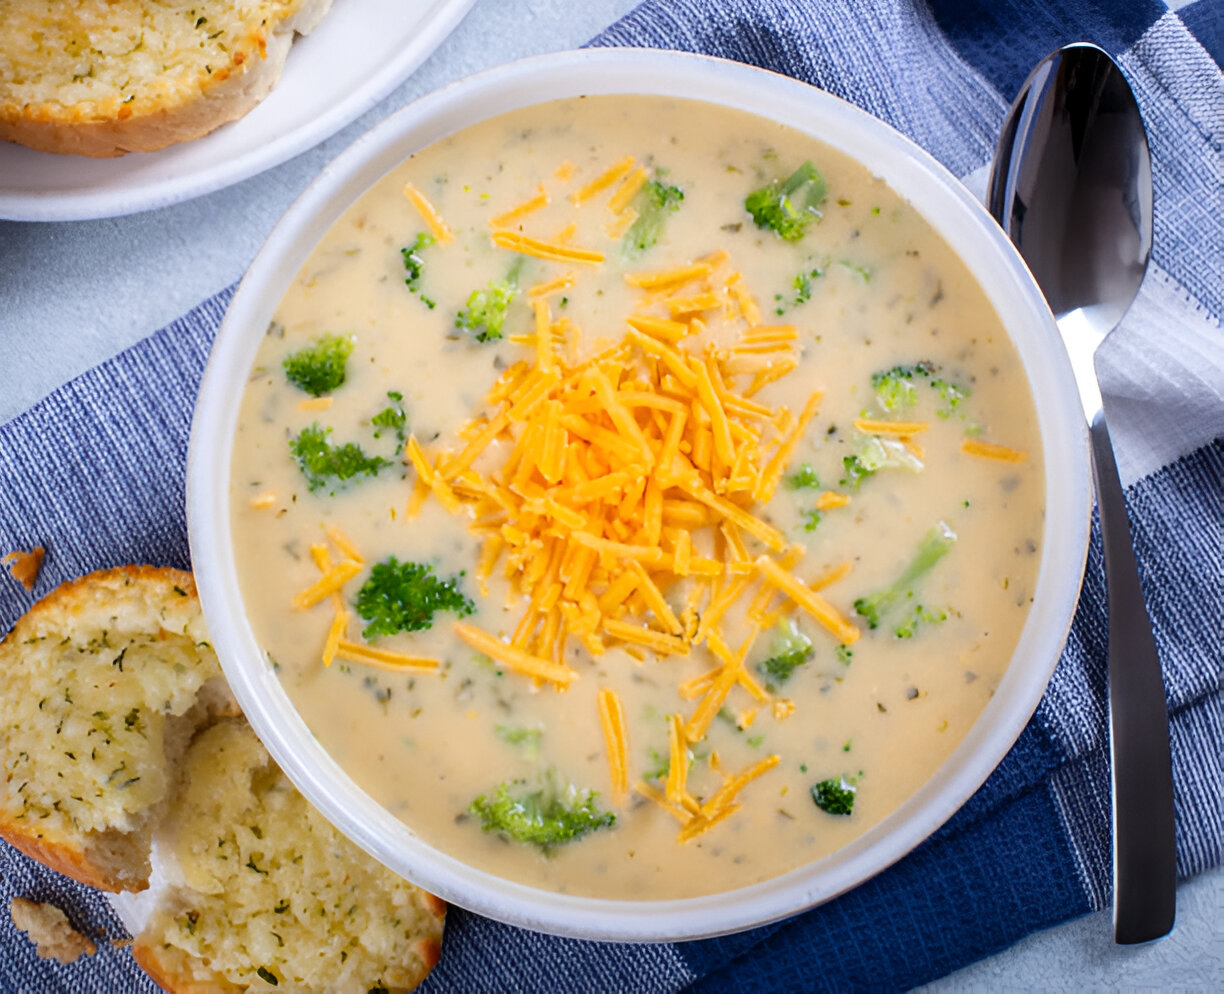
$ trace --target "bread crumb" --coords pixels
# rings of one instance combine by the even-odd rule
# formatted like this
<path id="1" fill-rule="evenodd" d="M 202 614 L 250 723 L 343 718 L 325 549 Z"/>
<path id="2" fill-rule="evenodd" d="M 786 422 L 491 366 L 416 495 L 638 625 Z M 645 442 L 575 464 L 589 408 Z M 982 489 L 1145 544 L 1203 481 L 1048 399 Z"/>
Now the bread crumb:
<path id="1" fill-rule="evenodd" d="M 15 926 L 26 934 L 35 945 L 37 955 L 44 959 L 53 958 L 66 965 L 75 962 L 81 955 L 93 955 L 97 950 L 94 942 L 73 928 L 63 911 L 53 904 L 36 902 L 25 898 L 15 897 L 10 902 L 10 916 Z"/>
<path id="2" fill-rule="evenodd" d="M 12 577 L 23 585 L 27 591 L 32 591 L 37 580 L 45 554 L 44 547 L 38 546 L 28 551 L 20 550 L 14 551 L 0 558 L 0 562 L 7 566 Z"/>

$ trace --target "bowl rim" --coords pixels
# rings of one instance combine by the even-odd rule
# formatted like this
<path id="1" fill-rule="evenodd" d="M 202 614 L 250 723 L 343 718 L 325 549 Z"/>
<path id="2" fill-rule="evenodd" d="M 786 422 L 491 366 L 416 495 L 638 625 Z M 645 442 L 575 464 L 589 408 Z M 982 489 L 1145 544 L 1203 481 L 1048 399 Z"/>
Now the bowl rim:
<path id="1" fill-rule="evenodd" d="M 189 542 L 202 605 L 223 670 L 252 726 L 293 783 L 338 829 L 381 863 L 449 902 L 510 924 L 575 938 L 646 942 L 702 938 L 766 924 L 831 899 L 875 875 L 912 850 L 955 813 L 1005 756 L 1036 709 L 1059 657 L 1073 617 L 1086 558 L 1092 505 L 1086 429 L 1072 373 L 1047 304 L 1017 252 L 970 192 L 934 158 L 888 125 L 845 101 L 787 76 L 709 56 L 656 50 L 615 48 L 560 52 L 518 61 L 462 79 L 409 104 L 365 134 L 323 169 L 272 230 L 235 293 L 211 351 L 195 409 L 188 452 L 187 499 Z M 1042 440 L 1046 511 L 1041 560 L 1032 606 L 999 689 L 956 748 L 926 783 L 887 817 L 840 850 L 773 879 L 717 895 L 659 901 L 627 901 L 565 895 L 512 882 L 468 866 L 429 845 L 353 783 L 313 736 L 289 700 L 246 620 L 238 584 L 229 517 L 230 456 L 241 390 L 275 306 L 309 252 L 342 211 L 393 166 L 431 142 L 500 113 L 552 99 L 598 94 L 657 94 L 741 109 L 806 132 L 864 162 L 916 207 L 961 257 L 999 312 L 1028 376 Z"/>

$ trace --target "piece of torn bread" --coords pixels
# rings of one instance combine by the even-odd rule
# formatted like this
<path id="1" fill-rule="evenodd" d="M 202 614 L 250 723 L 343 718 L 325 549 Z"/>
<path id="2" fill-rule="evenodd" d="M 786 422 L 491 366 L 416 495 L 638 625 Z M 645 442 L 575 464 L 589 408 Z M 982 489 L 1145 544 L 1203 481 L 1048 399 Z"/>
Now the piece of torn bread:
<path id="1" fill-rule="evenodd" d="M 341 835 L 288 781 L 242 718 L 219 721 L 199 735 L 184 757 L 184 786 L 158 832 L 158 858 L 170 883 L 160 893 L 155 910 L 132 948 L 136 959 L 168 992 L 266 990 L 271 984 L 282 990 L 366 994 L 370 991 L 404 992 L 416 986 L 439 960 L 445 904 L 394 874 Z"/>
<path id="2" fill-rule="evenodd" d="M 93 955 L 97 949 L 96 944 L 73 927 L 62 909 L 50 903 L 42 903 L 15 896 L 10 902 L 9 913 L 14 926 L 26 934 L 35 945 L 36 954 L 43 959 L 53 958 L 65 965 L 73 963 L 83 955 Z"/>
<path id="3" fill-rule="evenodd" d="M 0 138 L 49 152 L 109 158 L 131 151 L 154 151 L 174 143 L 198 138 L 250 112 L 276 85 L 295 35 L 308 33 L 328 11 L 332 0 L 75 0 L 70 4 L 46 0 L 5 0 L 0 7 Z"/>
<path id="4" fill-rule="evenodd" d="M 147 886 L 152 831 L 174 789 L 178 759 L 197 730 L 220 714 L 238 711 L 208 640 L 192 574 L 168 568 L 130 566 L 96 572 L 61 586 L 30 608 L 0 645 L 0 835 L 23 852 L 84 883 L 109 891 L 140 890 Z"/>

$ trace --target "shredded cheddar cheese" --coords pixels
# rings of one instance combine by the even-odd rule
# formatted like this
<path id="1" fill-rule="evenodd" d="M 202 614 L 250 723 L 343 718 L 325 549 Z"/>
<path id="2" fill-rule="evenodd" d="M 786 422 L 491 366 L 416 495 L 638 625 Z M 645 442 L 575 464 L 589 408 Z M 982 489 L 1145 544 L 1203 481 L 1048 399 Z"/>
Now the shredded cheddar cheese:
<path id="1" fill-rule="evenodd" d="M 339 638 L 334 653 L 334 657 L 394 671 L 420 671 L 427 672 L 436 671 L 440 665 L 439 661 L 428 657 L 418 657 L 373 647 Z"/>
<path id="2" fill-rule="evenodd" d="M 1025 452 L 997 444 L 971 438 L 963 441 L 961 445 L 961 451 L 969 455 L 1004 462 L 1018 463 L 1026 460 L 1028 456 Z"/>
<path id="3" fill-rule="evenodd" d="M 646 182 L 648 177 L 647 171 L 642 167 L 637 167 L 625 177 L 608 202 L 608 208 L 618 214 L 624 212 L 633 198 Z"/>
<path id="4" fill-rule="evenodd" d="M 623 801 L 628 789 L 627 730 L 621 701 L 616 692 L 608 688 L 601 688 L 598 695 L 598 706 L 601 724 L 607 746 L 613 797 L 619 803 Z"/>
<path id="5" fill-rule="evenodd" d="M 548 205 L 549 197 L 544 187 L 540 184 L 534 196 L 497 216 L 489 220 L 490 227 L 497 229 L 508 227 L 529 214 Z"/>
<path id="6" fill-rule="evenodd" d="M 689 659 L 700 648 L 716 665 L 695 677 L 677 678 L 677 694 L 692 710 L 668 717 L 670 763 L 662 792 L 641 782 L 634 788 L 682 822 L 680 841 L 696 838 L 739 810 L 738 793 L 778 763 L 774 755 L 733 776 L 705 798 L 693 796 L 687 778 L 691 746 L 703 740 L 720 709 L 730 705 L 745 728 L 763 713 L 781 721 L 794 706 L 771 697 L 747 668 L 748 656 L 767 618 L 800 608 L 843 644 L 856 640 L 859 629 L 817 593 L 845 571 L 805 584 L 791 573 L 803 553 L 761 514 L 820 407 L 822 393 L 814 391 L 798 414 L 753 398 L 762 388 L 796 368 L 797 326 L 762 324 L 760 308 L 741 272 L 716 275 L 731 259 L 721 250 L 684 265 L 625 274 L 626 285 L 640 297 L 627 317 L 621 340 L 583 357 L 573 324 L 554 315 L 549 299 L 576 282 L 573 272 L 543 280 L 526 291 L 534 331 L 510 339 L 524 349 L 521 359 L 502 372 L 451 448 L 444 438 L 427 449 L 412 435 L 404 452 L 415 473 L 408 516 L 432 496 L 453 514 L 463 514 L 482 544 L 475 575 L 483 593 L 498 574 L 509 580 L 511 604 L 522 605 L 512 630 L 498 635 L 462 621 L 453 624 L 457 638 L 517 675 L 564 692 L 579 676 L 567 647 L 575 643 L 597 657 L 616 647 L 642 666 Z M 508 227 L 548 203 L 544 189 L 492 220 L 494 247 L 554 262 L 598 266 L 604 255 L 570 245 L 571 230 L 547 242 Z M 627 156 L 569 195 L 578 206 L 611 189 L 607 205 L 617 219 L 604 229 L 615 239 L 632 220 L 631 201 L 647 177 Z M 620 804 L 629 788 L 627 719 L 617 692 L 603 686 L 596 697 L 614 795 Z M 347 614 L 337 607 L 323 656 L 407 669 L 414 665 L 345 640 Z M 327 534 L 345 558 L 341 564 L 320 563 L 324 575 L 298 599 L 311 604 L 337 590 L 360 557 L 340 531 Z M 845 505 L 850 498 L 829 491 L 817 499 L 822 509 Z M 924 428 L 890 422 L 880 430 L 909 435 Z M 712 337 L 707 320 L 731 326 Z M 738 639 L 738 648 L 728 647 L 723 626 Z"/>
<path id="7" fill-rule="evenodd" d="M 612 186 L 628 174 L 636 162 L 631 155 L 623 158 L 615 163 L 604 172 L 571 194 L 571 202 L 576 205 L 580 205 Z"/>
<path id="8" fill-rule="evenodd" d="M 425 222 L 434 238 L 440 243 L 446 243 L 452 240 L 453 235 L 449 227 L 426 196 L 412 184 L 408 182 L 403 189 L 403 193 Z"/>
<path id="9" fill-rule="evenodd" d="M 553 243 L 534 238 L 521 233 L 507 230 L 495 230 L 491 236 L 495 245 L 522 254 L 546 260 L 587 264 L 597 264 L 603 262 L 604 254 L 597 251 L 572 248 L 560 243 L 566 239 L 559 239 Z"/>
<path id="10" fill-rule="evenodd" d="M 350 560 L 345 560 L 329 568 L 320 579 L 293 598 L 293 606 L 300 609 L 309 608 L 327 598 L 333 593 L 337 592 L 361 570 L 361 564 Z"/>
<path id="11" fill-rule="evenodd" d="M 531 299 L 550 296 L 574 285 L 577 277 L 572 273 L 567 273 L 557 278 L 533 285 L 527 289 L 527 296 Z"/>
<path id="12" fill-rule="evenodd" d="M 929 423 L 923 422 L 886 421 L 860 418 L 854 421 L 855 428 L 867 434 L 882 434 L 906 437 L 912 436 L 925 431 L 929 428 Z"/>

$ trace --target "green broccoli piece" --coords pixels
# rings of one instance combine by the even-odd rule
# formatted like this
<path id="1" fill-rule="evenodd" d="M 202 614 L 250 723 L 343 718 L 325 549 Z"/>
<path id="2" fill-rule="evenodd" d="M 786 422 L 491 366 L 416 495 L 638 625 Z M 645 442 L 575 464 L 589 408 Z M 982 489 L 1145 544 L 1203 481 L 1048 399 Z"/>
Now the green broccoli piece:
<path id="1" fill-rule="evenodd" d="M 392 465 L 392 461 L 376 456 L 369 456 L 355 442 L 336 446 L 326 440 L 331 430 L 314 423 L 289 441 L 289 447 L 307 481 L 311 493 L 325 487 L 330 479 L 343 483 L 360 474 L 374 476 L 383 468 Z"/>
<path id="2" fill-rule="evenodd" d="M 635 258 L 655 246 L 661 236 L 668 214 L 677 210 L 684 199 L 684 192 L 680 187 L 666 184 L 657 179 L 646 182 L 634 197 L 631 206 L 637 213 L 637 218 L 625 233 L 622 242 L 622 256 L 627 259 Z"/>
<path id="3" fill-rule="evenodd" d="M 476 340 L 483 343 L 501 339 L 509 305 L 519 295 L 518 276 L 522 266 L 522 260 L 518 260 L 504 279 L 491 281 L 485 289 L 474 290 L 469 296 L 466 306 L 456 314 L 455 327 L 468 332 L 474 332 Z"/>
<path id="4" fill-rule="evenodd" d="M 785 478 L 786 486 L 791 490 L 819 488 L 821 484 L 818 475 L 810 464 L 803 463 L 796 471 Z"/>
<path id="5" fill-rule="evenodd" d="M 473 601 L 464 595 L 458 584 L 458 578 L 443 580 L 436 577 L 430 564 L 408 562 L 400 563 L 394 555 L 375 565 L 357 595 L 356 607 L 360 616 L 369 623 L 363 630 L 363 636 L 368 639 L 404 632 L 420 631 L 432 626 L 434 613 L 448 610 L 460 617 L 472 614 L 475 609 Z"/>
<path id="6" fill-rule="evenodd" d="M 947 611 L 931 611 L 920 605 L 915 605 L 905 620 L 893 630 L 897 638 L 912 638 L 918 628 L 925 624 L 936 624 L 947 620 Z"/>
<path id="7" fill-rule="evenodd" d="M 790 619 L 782 619 L 776 626 L 770 649 L 770 656 L 758 664 L 758 669 L 778 685 L 787 681 L 798 667 L 806 663 L 814 654 L 813 642 Z"/>
<path id="8" fill-rule="evenodd" d="M 804 520 L 802 529 L 806 532 L 814 532 L 819 525 L 822 519 L 822 513 L 817 509 L 807 509 L 802 512 Z"/>
<path id="9" fill-rule="evenodd" d="M 915 456 L 897 439 L 868 436 L 857 453 L 843 458 L 844 475 L 839 482 L 841 486 L 856 489 L 862 481 L 881 469 L 888 468 L 906 469 L 912 472 L 921 472 L 924 463 Z"/>
<path id="10" fill-rule="evenodd" d="M 941 378 L 932 378 L 929 385 L 937 391 L 942 404 L 936 411 L 937 416 L 943 419 L 947 419 L 957 412 L 961 402 L 971 394 L 968 388 L 961 387 Z"/>
<path id="11" fill-rule="evenodd" d="M 810 223 L 821 216 L 819 206 L 827 194 L 829 186 L 809 160 L 803 164 L 783 182 L 775 181 L 749 194 L 745 201 L 745 207 L 759 228 L 773 231 L 786 241 L 797 241 L 803 237 Z"/>
<path id="12" fill-rule="evenodd" d="M 812 281 L 824 276 L 824 271 L 818 267 L 805 273 L 801 273 L 796 276 L 792 283 L 795 293 L 793 304 L 797 306 L 807 302 L 812 298 Z"/>
<path id="13" fill-rule="evenodd" d="M 371 424 L 378 429 L 387 428 L 394 430 L 396 436 L 401 446 L 406 442 L 407 415 L 402 405 L 403 395 L 400 391 L 388 391 L 387 396 L 393 403 L 371 418 Z M 375 430 L 374 437 L 381 438 L 382 430 Z"/>
<path id="14" fill-rule="evenodd" d="M 315 339 L 314 344 L 303 348 L 286 357 L 282 364 L 288 380 L 302 390 L 316 397 L 333 392 L 346 381 L 346 362 L 353 349 L 352 339 L 334 335 L 327 335 Z"/>
<path id="15" fill-rule="evenodd" d="M 921 363 L 916 366 L 897 365 L 890 369 L 874 373 L 871 377 L 871 384 L 876 396 L 877 404 L 885 413 L 899 413 L 911 408 L 917 403 L 918 393 L 912 381 L 916 372 L 924 367 Z"/>
<path id="16" fill-rule="evenodd" d="M 862 481 L 872 475 L 874 471 L 867 468 L 858 455 L 852 455 L 843 458 L 844 476 L 838 481 L 841 486 L 856 489 Z"/>
<path id="17" fill-rule="evenodd" d="M 915 556 L 891 586 L 868 597 L 860 598 L 854 602 L 855 611 L 867 620 L 869 628 L 874 629 L 878 627 L 882 619 L 900 602 L 912 597 L 914 584 L 927 573 L 950 551 L 958 536 L 943 522 L 939 521 L 927 534 L 922 541 Z"/>
<path id="18" fill-rule="evenodd" d="M 790 301 L 786 301 L 782 293 L 774 294 L 775 301 L 779 302 L 775 309 L 775 314 L 781 315 L 786 312 L 787 306 L 796 307 L 808 302 L 811 298 L 813 281 L 825 275 L 825 271 L 818 267 L 808 271 L 802 272 L 795 276 L 792 281 L 794 296 Z"/>
<path id="19" fill-rule="evenodd" d="M 853 651 L 847 645 L 838 645 L 834 650 L 836 658 L 844 665 L 849 666 L 853 657 Z"/>
<path id="20" fill-rule="evenodd" d="M 519 779 L 498 785 L 492 797 L 479 796 L 470 804 L 469 811 L 481 819 L 483 832 L 496 832 L 506 839 L 535 846 L 546 853 L 558 846 L 575 840 L 591 831 L 614 826 L 616 814 L 599 810 L 594 790 L 583 790 L 571 784 L 559 785 L 555 770 L 550 767 L 541 786 L 534 790 L 526 789 L 526 781 Z"/>
<path id="21" fill-rule="evenodd" d="M 435 243 L 435 238 L 431 234 L 422 232 L 417 234 L 412 245 L 401 249 L 401 253 L 405 272 L 404 282 L 412 292 L 418 294 L 422 302 L 431 310 L 436 307 L 436 301 L 425 296 L 420 291 L 420 282 L 423 274 L 424 262 L 421 252 Z"/>
<path id="22" fill-rule="evenodd" d="M 927 359 L 912 365 L 901 365 L 872 374 L 871 381 L 878 405 L 885 413 L 898 413 L 913 407 L 917 403 L 918 395 L 914 383 L 917 378 L 925 379 L 939 397 L 941 405 L 936 412 L 939 417 L 947 419 L 955 413 L 963 400 L 970 395 L 970 390 L 935 375 L 940 368 Z"/>
<path id="23" fill-rule="evenodd" d="M 857 788 L 855 784 L 843 777 L 822 780 L 811 787 L 811 795 L 817 807 L 831 815 L 848 816 L 852 814 Z"/>
<path id="24" fill-rule="evenodd" d="M 650 747 L 647 751 L 650 761 L 649 768 L 643 771 L 643 778 L 647 780 L 662 780 L 668 775 L 670 767 L 670 756 L 662 753 L 657 749 Z"/>

